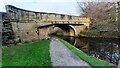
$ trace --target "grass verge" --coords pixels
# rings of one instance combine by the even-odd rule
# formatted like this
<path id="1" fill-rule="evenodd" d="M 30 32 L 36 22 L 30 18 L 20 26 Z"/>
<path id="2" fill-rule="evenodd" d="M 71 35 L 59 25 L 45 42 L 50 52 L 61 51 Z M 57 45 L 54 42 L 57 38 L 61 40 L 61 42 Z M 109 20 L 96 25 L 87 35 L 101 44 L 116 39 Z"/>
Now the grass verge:
<path id="1" fill-rule="evenodd" d="M 3 48 L 2 63 L 3 66 L 50 66 L 51 68 L 52 64 L 51 66 L 50 56 L 49 49 L 50 41 L 48 40 L 37 40 L 39 41 L 35 41 L 31 43 L 27 43 L 20 45 L 18 45 L 10 47 Z"/>
<path id="2" fill-rule="evenodd" d="M 113 64 L 107 62 L 96 58 L 92 56 L 89 56 L 82 51 L 73 46 L 67 42 L 61 39 L 59 40 L 66 46 L 74 53 L 78 56 L 83 60 L 90 64 L 93 68 L 117 68 L 117 66 Z"/>

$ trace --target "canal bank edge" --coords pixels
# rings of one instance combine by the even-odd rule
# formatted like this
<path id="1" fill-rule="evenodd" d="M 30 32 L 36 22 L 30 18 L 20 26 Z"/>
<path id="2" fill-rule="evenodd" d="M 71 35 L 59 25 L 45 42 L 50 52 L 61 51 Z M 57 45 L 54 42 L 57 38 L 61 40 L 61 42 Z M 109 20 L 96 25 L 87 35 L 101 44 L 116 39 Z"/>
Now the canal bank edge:
<path id="1" fill-rule="evenodd" d="M 58 39 L 66 46 L 74 53 L 78 56 L 83 60 L 87 62 L 94 68 L 102 67 L 103 68 L 117 68 L 117 65 L 110 63 L 107 62 L 103 60 L 98 59 L 92 56 L 89 56 L 80 50 L 73 46 L 69 43 L 63 40 L 64 39 Z"/>

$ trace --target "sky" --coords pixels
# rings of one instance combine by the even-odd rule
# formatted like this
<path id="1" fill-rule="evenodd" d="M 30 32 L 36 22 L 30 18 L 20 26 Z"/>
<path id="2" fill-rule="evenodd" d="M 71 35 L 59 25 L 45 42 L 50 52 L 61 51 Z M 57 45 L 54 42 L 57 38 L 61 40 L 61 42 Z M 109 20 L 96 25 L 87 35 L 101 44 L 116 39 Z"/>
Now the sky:
<path id="1" fill-rule="evenodd" d="M 6 10 L 5 9 L 5 5 L 9 5 L 7 4 L 11 5 L 16 6 L 16 7 L 28 10 L 41 12 L 56 13 L 63 14 L 74 15 L 79 16 L 81 13 L 78 8 L 77 2 L 83 2 L 87 1 L 85 2 L 89 1 L 87 2 L 94 1 L 99 1 L 97 0 L 0 0 L 0 12 L 5 12 Z M 112 1 L 114 0 L 110 0 Z"/>

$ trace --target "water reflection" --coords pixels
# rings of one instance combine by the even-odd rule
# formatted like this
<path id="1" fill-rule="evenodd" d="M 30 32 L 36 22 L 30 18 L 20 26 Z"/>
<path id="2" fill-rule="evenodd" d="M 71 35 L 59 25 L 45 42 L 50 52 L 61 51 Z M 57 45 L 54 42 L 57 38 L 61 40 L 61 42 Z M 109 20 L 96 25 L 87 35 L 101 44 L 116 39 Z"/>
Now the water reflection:
<path id="1" fill-rule="evenodd" d="M 110 39 L 96 38 L 82 38 L 68 37 L 64 37 L 62 38 L 70 43 L 76 45 L 74 46 L 81 50 L 85 52 L 86 53 L 91 56 L 96 56 L 94 57 L 99 58 L 106 61 L 116 64 L 118 64 L 118 62 L 120 59 L 120 41 L 119 43 L 118 39 Z"/>

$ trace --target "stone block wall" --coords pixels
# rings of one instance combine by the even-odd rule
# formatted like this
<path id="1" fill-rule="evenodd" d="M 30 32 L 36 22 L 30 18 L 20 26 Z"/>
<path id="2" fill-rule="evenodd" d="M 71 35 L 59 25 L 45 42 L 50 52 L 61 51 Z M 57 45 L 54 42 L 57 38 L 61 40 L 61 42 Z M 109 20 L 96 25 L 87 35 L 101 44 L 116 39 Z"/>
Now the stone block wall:
<path id="1" fill-rule="evenodd" d="M 35 40 L 38 38 L 37 32 L 36 23 L 18 23 L 14 22 L 14 24 L 12 21 L 12 26 L 16 39 L 17 41 L 17 39 L 21 39 L 21 41 L 25 42 Z"/>

